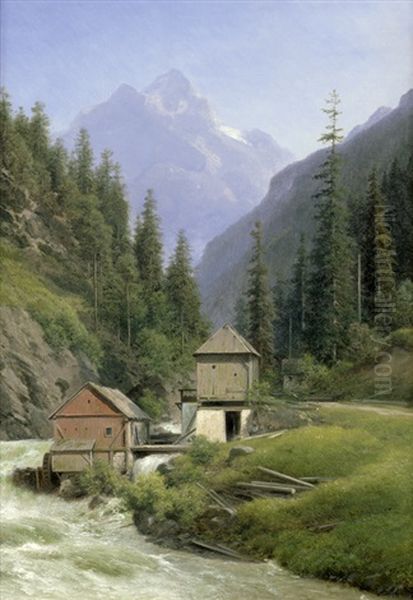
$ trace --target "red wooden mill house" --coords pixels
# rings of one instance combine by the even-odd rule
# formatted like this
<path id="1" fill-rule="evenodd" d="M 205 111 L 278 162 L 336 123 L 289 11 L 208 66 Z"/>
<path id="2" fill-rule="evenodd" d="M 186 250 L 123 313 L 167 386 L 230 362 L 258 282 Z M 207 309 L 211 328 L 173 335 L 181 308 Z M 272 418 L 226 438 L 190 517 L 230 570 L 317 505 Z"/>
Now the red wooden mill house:
<path id="1" fill-rule="evenodd" d="M 53 423 L 54 443 L 45 458 L 44 470 L 60 474 L 77 472 L 82 470 L 96 459 L 107 461 L 122 472 L 127 472 L 133 465 L 133 448 L 149 442 L 149 431 L 150 417 L 119 390 L 105 387 L 89 382 L 69 398 L 48 417 Z"/>

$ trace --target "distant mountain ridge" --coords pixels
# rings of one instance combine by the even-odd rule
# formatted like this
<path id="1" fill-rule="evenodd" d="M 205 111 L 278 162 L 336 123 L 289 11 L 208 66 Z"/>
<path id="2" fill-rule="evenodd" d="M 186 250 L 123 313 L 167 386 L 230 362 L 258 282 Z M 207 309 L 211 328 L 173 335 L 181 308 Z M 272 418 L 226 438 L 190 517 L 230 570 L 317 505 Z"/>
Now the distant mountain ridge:
<path id="1" fill-rule="evenodd" d="M 273 286 L 279 278 L 288 277 L 295 255 L 301 232 L 310 241 L 314 232 L 313 203 L 312 196 L 318 187 L 314 177 L 323 161 L 326 150 L 319 150 L 306 158 L 287 166 L 272 179 L 268 192 L 260 204 L 221 234 L 209 242 L 197 270 L 198 278 L 205 312 L 216 326 L 233 319 L 235 303 L 245 286 L 251 243 L 249 234 L 256 219 L 263 222 L 265 258 L 269 269 L 270 282 Z M 342 181 L 351 196 L 363 200 L 365 196 L 368 175 L 374 167 L 380 172 L 389 168 L 395 158 L 405 165 L 413 148 L 413 89 L 400 98 L 399 106 L 377 120 L 346 139 L 339 147 L 342 158 Z"/>
<path id="2" fill-rule="evenodd" d="M 106 101 L 77 117 L 63 138 L 69 147 L 73 147 L 75 136 L 80 128 L 84 127 L 89 131 L 96 156 L 106 147 L 111 148 L 124 173 L 133 213 L 141 207 L 146 190 L 153 187 L 157 199 L 165 237 L 167 251 L 171 250 L 177 231 L 185 228 L 197 257 L 209 240 L 257 204 L 267 188 L 270 178 L 293 159 L 293 155 L 278 145 L 270 135 L 259 130 L 243 132 L 222 124 L 216 117 L 207 100 L 196 92 L 187 78 L 177 70 L 171 70 L 158 78 L 141 92 L 126 84 L 121 85 Z"/>

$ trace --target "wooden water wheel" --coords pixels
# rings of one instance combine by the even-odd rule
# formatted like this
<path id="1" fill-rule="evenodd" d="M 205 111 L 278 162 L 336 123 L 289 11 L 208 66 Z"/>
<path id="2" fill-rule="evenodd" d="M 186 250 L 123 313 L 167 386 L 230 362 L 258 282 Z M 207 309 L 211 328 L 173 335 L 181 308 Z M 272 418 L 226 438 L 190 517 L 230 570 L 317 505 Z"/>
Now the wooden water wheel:
<path id="1" fill-rule="evenodd" d="M 42 467 L 42 487 L 45 489 L 51 489 L 53 483 L 52 460 L 51 454 L 49 452 L 44 454 L 43 458 Z"/>

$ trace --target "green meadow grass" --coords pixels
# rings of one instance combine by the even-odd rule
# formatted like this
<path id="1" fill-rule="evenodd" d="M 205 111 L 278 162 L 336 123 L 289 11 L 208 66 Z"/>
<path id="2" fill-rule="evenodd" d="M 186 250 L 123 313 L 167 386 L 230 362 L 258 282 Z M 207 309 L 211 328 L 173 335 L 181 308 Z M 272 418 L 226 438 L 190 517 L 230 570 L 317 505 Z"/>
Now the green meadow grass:
<path id="1" fill-rule="evenodd" d="M 99 361 L 101 354 L 99 344 L 94 335 L 90 334 L 78 316 L 78 312 L 85 310 L 84 304 L 78 296 L 59 293 L 58 289 L 51 291 L 52 284 L 33 272 L 21 253 L 7 244 L 3 242 L 0 247 L 1 263 L 0 305 L 24 308 L 41 325 L 47 342 L 56 350 L 67 348 L 74 351 L 82 351 L 95 361 Z"/>

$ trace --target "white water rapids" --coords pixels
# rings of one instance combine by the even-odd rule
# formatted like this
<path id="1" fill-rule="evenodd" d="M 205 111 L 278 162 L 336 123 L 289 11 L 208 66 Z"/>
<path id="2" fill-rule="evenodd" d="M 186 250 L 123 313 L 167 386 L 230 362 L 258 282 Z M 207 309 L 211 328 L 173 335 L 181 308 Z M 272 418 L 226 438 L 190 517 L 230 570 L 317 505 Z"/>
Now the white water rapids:
<path id="1" fill-rule="evenodd" d="M 15 467 L 37 466 L 49 443 L 36 441 L 0 442 L 1 460 L 1 577 L 0 600 L 22 600 L 28 598 L 39 600 L 64 600 L 69 599 L 90 600 L 342 600 L 371 600 L 376 596 L 346 587 L 297 577 L 270 562 L 257 564 L 236 562 L 212 556 L 208 558 L 182 551 L 170 551 L 146 542 L 131 523 L 130 515 L 119 512 L 116 501 L 94 510 L 88 509 L 86 500 L 68 502 L 56 496 L 37 494 L 13 487 L 7 476 Z"/>

